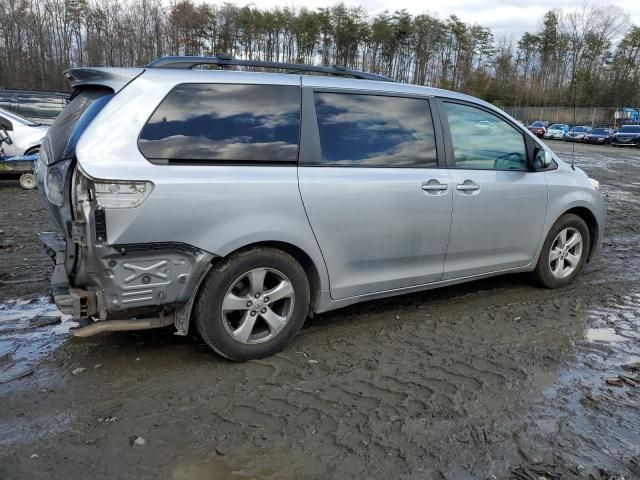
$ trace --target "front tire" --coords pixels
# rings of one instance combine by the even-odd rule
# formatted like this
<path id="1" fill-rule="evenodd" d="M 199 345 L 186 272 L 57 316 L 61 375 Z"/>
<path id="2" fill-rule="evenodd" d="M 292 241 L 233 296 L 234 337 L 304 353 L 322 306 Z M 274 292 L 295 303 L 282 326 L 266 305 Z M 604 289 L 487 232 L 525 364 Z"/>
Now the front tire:
<path id="1" fill-rule="evenodd" d="M 294 258 L 280 250 L 259 247 L 246 250 L 235 254 L 212 268 L 202 286 L 195 309 L 196 328 L 206 344 L 219 354 L 231 360 L 242 361 L 269 356 L 281 350 L 298 333 L 308 315 L 310 292 L 309 283 L 304 270 Z"/>
<path id="2" fill-rule="evenodd" d="M 563 214 L 551 229 L 543 245 L 535 271 L 534 276 L 538 283 L 547 288 L 559 288 L 570 284 L 580 273 L 587 259 L 590 248 L 590 236 L 588 227 L 583 219 L 573 214 Z"/>

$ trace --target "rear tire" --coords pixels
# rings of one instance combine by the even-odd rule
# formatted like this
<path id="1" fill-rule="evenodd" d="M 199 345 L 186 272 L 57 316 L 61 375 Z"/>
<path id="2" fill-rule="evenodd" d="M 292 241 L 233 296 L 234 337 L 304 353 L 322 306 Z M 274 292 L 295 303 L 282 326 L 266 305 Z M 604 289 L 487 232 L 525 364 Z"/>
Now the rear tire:
<path id="1" fill-rule="evenodd" d="M 281 350 L 298 332 L 306 319 L 309 307 L 310 291 L 309 283 L 304 270 L 294 258 L 280 250 L 259 247 L 245 250 L 233 255 L 211 269 L 200 290 L 194 314 L 197 330 L 204 342 L 219 354 L 230 360 L 243 361 L 269 356 Z"/>
<path id="2" fill-rule="evenodd" d="M 563 214 L 551 229 L 543 245 L 536 268 L 533 273 L 536 280 L 540 285 L 549 288 L 559 288 L 570 284 L 580 273 L 590 252 L 590 237 L 589 230 L 583 219 L 573 214 Z"/>

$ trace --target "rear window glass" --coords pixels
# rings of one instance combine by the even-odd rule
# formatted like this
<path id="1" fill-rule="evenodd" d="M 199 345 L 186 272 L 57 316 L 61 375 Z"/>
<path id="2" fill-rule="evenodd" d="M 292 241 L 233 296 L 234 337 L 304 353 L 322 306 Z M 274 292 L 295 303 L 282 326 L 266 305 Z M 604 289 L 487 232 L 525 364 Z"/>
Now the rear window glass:
<path id="1" fill-rule="evenodd" d="M 434 130 L 428 100 L 360 94 L 324 93 L 315 93 L 315 101 L 323 164 L 353 166 L 413 167 L 436 166 L 437 160 Z"/>
<path id="2" fill-rule="evenodd" d="M 57 117 L 48 131 L 46 136 L 51 144 L 49 146 L 51 151 L 46 154 L 50 155 L 47 162 L 51 163 L 60 159 L 70 152 L 66 152 L 67 146 L 76 125 L 83 115 L 95 101 L 113 93 L 111 89 L 104 87 L 88 87 L 78 92 L 69 103 Z"/>
<path id="3" fill-rule="evenodd" d="M 622 126 L 620 129 L 620 133 L 640 133 L 640 126 L 628 125 L 626 126 Z"/>
<path id="4" fill-rule="evenodd" d="M 150 160 L 236 162 L 297 162 L 298 152 L 301 94 L 298 86 L 203 84 L 182 84 L 175 87 L 158 107 L 142 130 L 138 143 L 141 153 Z"/>

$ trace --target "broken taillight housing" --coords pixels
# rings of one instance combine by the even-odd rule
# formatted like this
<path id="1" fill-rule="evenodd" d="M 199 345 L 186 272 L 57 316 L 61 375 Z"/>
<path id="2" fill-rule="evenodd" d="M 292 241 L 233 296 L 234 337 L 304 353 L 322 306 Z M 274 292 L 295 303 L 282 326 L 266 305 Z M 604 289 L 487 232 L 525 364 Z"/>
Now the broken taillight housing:
<path id="1" fill-rule="evenodd" d="M 99 208 L 109 209 L 126 208 L 133 208 L 137 207 L 143 203 L 153 190 L 154 184 L 148 181 L 126 181 L 92 180 L 92 191 L 95 201 Z"/>
<path id="2" fill-rule="evenodd" d="M 65 197 L 65 186 L 67 171 L 72 160 L 63 160 L 44 169 L 45 174 L 44 183 L 45 194 L 48 200 L 53 204 L 59 207 L 63 205 Z"/>

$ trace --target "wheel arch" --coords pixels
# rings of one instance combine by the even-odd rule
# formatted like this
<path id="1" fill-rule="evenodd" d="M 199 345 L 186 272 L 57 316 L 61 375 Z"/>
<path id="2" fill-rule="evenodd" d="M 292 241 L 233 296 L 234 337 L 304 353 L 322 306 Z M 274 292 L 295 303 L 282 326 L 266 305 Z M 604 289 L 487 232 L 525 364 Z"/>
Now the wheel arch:
<path id="1" fill-rule="evenodd" d="M 215 257 L 211 263 L 219 262 L 241 251 L 259 247 L 263 247 L 275 249 L 285 252 L 291 256 L 301 265 L 307 276 L 309 282 L 310 292 L 310 314 L 317 310 L 321 296 L 322 284 L 319 268 L 310 256 L 301 248 L 291 243 L 280 241 L 260 241 L 247 244 L 232 251 L 221 257 Z"/>
<path id="2" fill-rule="evenodd" d="M 34 145 L 29 147 L 25 152 L 24 154 L 25 156 L 28 155 L 36 153 L 34 152 L 39 152 L 41 148 L 41 146 L 39 143 L 38 145 Z"/>
<path id="3" fill-rule="evenodd" d="M 597 244 L 598 244 L 599 227 L 597 219 L 593 212 L 589 208 L 582 206 L 576 206 L 564 212 L 561 216 L 567 214 L 573 214 L 581 218 L 587 225 L 590 237 L 589 254 L 586 261 L 589 262 Z"/>

